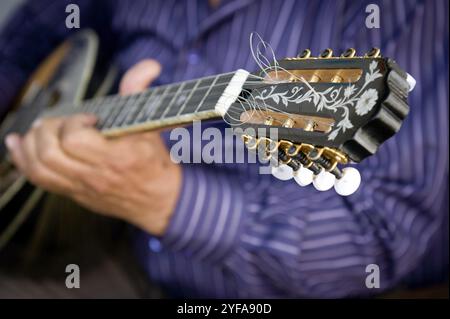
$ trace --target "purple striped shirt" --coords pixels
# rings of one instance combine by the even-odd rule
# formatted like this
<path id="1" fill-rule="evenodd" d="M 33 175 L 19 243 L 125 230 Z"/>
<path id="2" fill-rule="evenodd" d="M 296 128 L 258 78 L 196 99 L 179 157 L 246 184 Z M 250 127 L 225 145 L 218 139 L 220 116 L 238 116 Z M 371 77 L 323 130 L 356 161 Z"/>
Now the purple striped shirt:
<path id="1" fill-rule="evenodd" d="M 166 234 L 160 239 L 141 233 L 139 239 L 141 256 L 151 279 L 167 289 L 172 296 L 227 297 L 334 297 L 367 295 L 386 290 L 405 281 L 419 283 L 441 280 L 448 270 L 448 1 L 438 1 L 294 1 L 246 0 L 222 1 L 217 9 L 210 8 L 207 1 L 139 1 L 57 1 L 43 0 L 29 2 L 14 16 L 0 36 L 0 108 L 4 109 L 37 62 L 72 31 L 65 28 L 65 7 L 69 2 L 80 4 L 82 27 L 95 28 L 111 49 L 122 72 L 143 58 L 155 58 L 163 64 L 163 72 L 156 85 L 239 69 L 257 70 L 250 53 L 249 34 L 255 30 L 270 44 L 279 57 L 294 56 L 302 49 L 309 48 L 316 54 L 328 46 L 339 53 L 351 46 L 364 53 L 374 46 L 380 47 L 383 54 L 396 59 L 399 65 L 417 79 L 417 86 L 409 98 L 411 111 L 400 132 L 381 147 L 379 152 L 359 165 L 363 181 L 361 187 L 354 195 L 344 198 L 331 191 L 320 193 L 312 187 L 299 188 L 294 182 L 281 182 L 268 175 L 259 175 L 255 164 L 183 164 L 183 184 L 180 198 Z M 366 6 L 372 2 L 380 5 L 381 29 L 369 29 L 365 27 Z M 378 264 L 381 271 L 381 290 L 367 289 L 365 285 L 367 264 Z"/>

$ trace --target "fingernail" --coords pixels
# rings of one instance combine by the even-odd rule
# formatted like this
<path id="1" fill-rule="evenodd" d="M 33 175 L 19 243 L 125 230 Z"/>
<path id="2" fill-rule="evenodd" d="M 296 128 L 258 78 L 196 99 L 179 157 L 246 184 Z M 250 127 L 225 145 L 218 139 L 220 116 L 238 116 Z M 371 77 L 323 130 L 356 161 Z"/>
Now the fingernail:
<path id="1" fill-rule="evenodd" d="M 10 150 L 14 148 L 16 144 L 16 140 L 15 136 L 14 136 L 10 134 L 8 135 L 7 135 L 5 139 L 5 143 L 8 149 L 10 149 Z"/>

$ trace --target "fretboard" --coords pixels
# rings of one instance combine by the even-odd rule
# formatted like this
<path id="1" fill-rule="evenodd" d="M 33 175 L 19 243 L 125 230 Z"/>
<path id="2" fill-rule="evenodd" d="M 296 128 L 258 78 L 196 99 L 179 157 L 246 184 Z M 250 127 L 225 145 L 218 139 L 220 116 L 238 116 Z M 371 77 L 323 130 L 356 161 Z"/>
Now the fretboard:
<path id="1" fill-rule="evenodd" d="M 240 93 L 249 73 L 243 70 L 233 72 L 151 88 L 141 93 L 124 96 L 115 95 L 88 100 L 78 105 L 65 105 L 59 106 L 46 113 L 45 116 L 57 116 L 81 113 L 88 113 L 95 114 L 98 118 L 97 126 L 105 135 L 112 136 L 137 131 L 149 130 L 158 128 L 184 124 L 199 120 L 213 119 L 223 117 L 230 106 L 236 100 Z"/>

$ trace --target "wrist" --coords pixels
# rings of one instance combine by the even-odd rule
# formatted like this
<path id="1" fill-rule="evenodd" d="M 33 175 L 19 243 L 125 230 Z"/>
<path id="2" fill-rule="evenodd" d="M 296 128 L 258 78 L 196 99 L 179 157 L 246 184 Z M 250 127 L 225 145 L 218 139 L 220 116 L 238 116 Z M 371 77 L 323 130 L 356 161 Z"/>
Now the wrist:
<path id="1" fill-rule="evenodd" d="M 169 167 L 166 167 L 166 172 L 160 178 L 159 182 L 152 181 L 152 185 L 157 185 L 157 191 L 153 190 L 152 193 L 158 194 L 158 196 L 150 196 L 146 199 L 147 204 L 139 205 L 139 213 L 133 215 L 134 217 L 129 222 L 149 233 L 155 236 L 163 236 L 169 224 L 177 204 L 182 184 L 182 174 L 181 167 L 177 164 L 170 163 Z"/>

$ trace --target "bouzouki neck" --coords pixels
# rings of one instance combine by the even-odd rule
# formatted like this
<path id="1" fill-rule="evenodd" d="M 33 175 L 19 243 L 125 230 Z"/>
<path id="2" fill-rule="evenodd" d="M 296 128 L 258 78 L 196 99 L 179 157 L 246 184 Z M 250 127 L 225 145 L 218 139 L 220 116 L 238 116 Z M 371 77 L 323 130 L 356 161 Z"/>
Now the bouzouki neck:
<path id="1" fill-rule="evenodd" d="M 44 116 L 61 116 L 79 113 L 86 113 L 95 114 L 98 118 L 97 126 L 105 136 L 115 136 L 139 131 L 143 131 L 191 123 L 196 120 L 206 120 L 223 118 L 231 104 L 235 102 L 241 92 L 249 74 L 246 70 L 238 70 L 233 72 L 151 88 L 141 93 L 125 96 L 115 95 L 88 100 L 78 105 L 63 105 L 54 108 L 44 114 Z"/>

